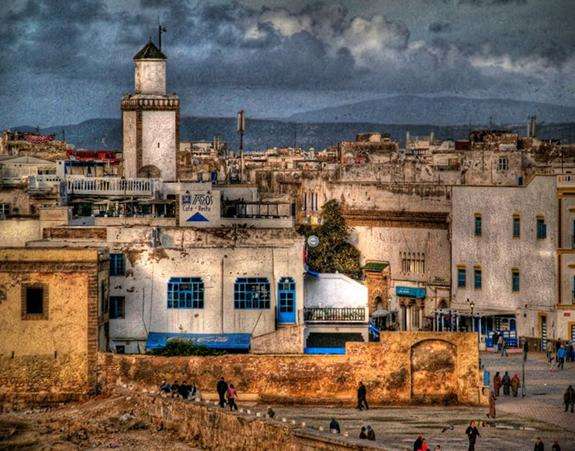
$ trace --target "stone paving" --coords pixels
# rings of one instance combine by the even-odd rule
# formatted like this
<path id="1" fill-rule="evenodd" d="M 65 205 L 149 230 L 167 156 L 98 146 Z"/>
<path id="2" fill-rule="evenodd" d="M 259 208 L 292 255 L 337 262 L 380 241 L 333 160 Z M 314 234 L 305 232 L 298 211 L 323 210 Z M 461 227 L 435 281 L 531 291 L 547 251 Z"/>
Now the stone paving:
<path id="1" fill-rule="evenodd" d="M 497 411 L 532 419 L 548 422 L 575 433 L 575 413 L 564 413 L 563 394 L 568 385 L 575 387 L 575 362 L 565 362 L 565 370 L 558 370 L 548 364 L 543 353 L 530 353 L 525 367 L 526 381 L 525 385 L 526 391 L 526 397 L 506 397 L 501 394 L 496 404 Z M 522 356 L 513 354 L 508 357 L 504 357 L 491 353 L 482 353 L 481 357 L 484 368 L 490 371 L 492 380 L 496 370 L 502 375 L 508 370 L 511 377 L 516 373 L 521 377 L 521 368 Z"/>

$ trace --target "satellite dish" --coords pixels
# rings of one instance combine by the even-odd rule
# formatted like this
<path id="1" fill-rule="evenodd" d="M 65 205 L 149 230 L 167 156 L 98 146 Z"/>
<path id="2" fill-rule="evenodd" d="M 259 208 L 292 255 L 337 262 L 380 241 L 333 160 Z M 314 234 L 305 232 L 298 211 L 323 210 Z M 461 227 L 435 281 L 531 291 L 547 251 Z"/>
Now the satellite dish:
<path id="1" fill-rule="evenodd" d="M 316 235 L 312 235 L 308 237 L 307 242 L 308 246 L 312 247 L 313 248 L 317 247 L 319 244 L 319 239 Z"/>

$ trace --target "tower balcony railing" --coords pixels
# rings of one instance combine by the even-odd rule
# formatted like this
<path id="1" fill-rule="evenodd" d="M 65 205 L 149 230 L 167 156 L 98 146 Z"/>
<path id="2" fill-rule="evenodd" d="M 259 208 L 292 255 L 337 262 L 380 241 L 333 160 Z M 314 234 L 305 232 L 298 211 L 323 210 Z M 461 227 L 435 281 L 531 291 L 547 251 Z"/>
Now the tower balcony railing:
<path id="1" fill-rule="evenodd" d="M 132 178 L 128 179 L 117 177 L 97 177 L 69 176 L 66 180 L 66 190 L 68 195 L 81 195 L 124 196 L 153 196 L 155 192 L 159 190 L 161 181 L 157 179 L 141 178 Z"/>
<path id="2" fill-rule="evenodd" d="M 304 322 L 316 322 L 320 323 L 324 322 L 353 322 L 362 323 L 367 322 L 367 307 L 306 307 L 304 310 Z"/>

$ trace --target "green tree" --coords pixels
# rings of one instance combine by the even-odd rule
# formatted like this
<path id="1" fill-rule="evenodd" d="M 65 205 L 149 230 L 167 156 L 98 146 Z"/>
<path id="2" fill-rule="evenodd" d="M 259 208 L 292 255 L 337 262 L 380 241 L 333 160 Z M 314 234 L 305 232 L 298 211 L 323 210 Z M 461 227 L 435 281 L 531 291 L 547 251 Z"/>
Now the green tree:
<path id="1" fill-rule="evenodd" d="M 345 222 L 340 205 L 337 201 L 332 199 L 323 205 L 321 213 L 321 225 L 317 227 L 313 228 L 309 226 L 301 226 L 299 232 L 305 235 L 306 239 L 311 235 L 316 235 L 319 239 L 319 244 L 314 248 L 308 246 L 308 264 L 311 269 L 324 273 L 332 273 L 337 272 L 345 274 L 355 279 L 360 279 L 362 274 L 360 263 L 360 252 L 349 242 L 350 236 L 350 231 Z"/>

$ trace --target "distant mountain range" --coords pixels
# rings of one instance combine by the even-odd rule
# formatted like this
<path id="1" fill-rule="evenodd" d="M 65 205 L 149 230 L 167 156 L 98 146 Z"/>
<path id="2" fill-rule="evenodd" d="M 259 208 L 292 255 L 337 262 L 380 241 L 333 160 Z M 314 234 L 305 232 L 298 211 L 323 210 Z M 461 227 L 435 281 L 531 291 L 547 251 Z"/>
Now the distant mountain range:
<path id="1" fill-rule="evenodd" d="M 564 142 L 574 142 L 575 132 L 575 107 L 501 99 L 475 99 L 452 97 L 439 97 L 398 96 L 360 102 L 295 114 L 286 120 L 248 119 L 245 141 L 247 150 L 298 145 L 304 147 L 324 148 L 343 140 L 353 140 L 357 133 L 375 131 L 386 132 L 403 143 L 407 131 L 416 136 L 428 135 L 431 131 L 440 139 L 465 139 L 471 129 L 486 127 L 492 122 L 494 127 L 510 129 L 525 135 L 528 116 L 535 114 L 539 120 L 538 133 L 541 138 L 557 138 Z M 52 127 L 41 129 L 41 133 L 54 133 L 80 148 L 122 149 L 122 127 L 120 119 L 91 119 L 78 124 Z M 180 124 L 180 140 L 211 140 L 215 136 L 221 137 L 234 149 L 238 147 L 238 137 L 235 131 L 235 118 L 183 117 Z M 19 130 L 36 130 L 32 126 L 12 127 Z"/>
<path id="2" fill-rule="evenodd" d="M 533 115 L 546 122 L 570 122 L 575 121 L 575 107 L 571 107 L 552 104 L 502 99 L 478 99 L 455 97 L 394 96 L 331 107 L 294 114 L 289 117 L 289 121 L 302 122 L 344 122 L 366 122 L 388 124 L 407 124 L 422 125 L 429 124 L 449 126 L 454 125 L 477 124 L 522 124 L 526 123 L 528 116 Z"/>

